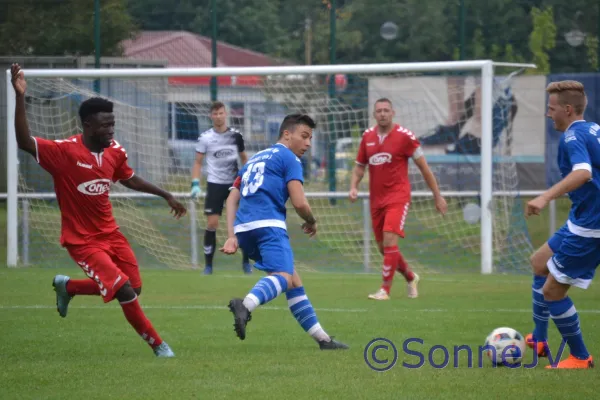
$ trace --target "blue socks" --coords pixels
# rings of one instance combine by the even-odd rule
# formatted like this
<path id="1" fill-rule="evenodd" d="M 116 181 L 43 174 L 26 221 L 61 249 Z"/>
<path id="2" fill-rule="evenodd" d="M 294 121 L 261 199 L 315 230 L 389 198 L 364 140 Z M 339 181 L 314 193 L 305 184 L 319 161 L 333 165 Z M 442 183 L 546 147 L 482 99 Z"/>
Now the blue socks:
<path id="1" fill-rule="evenodd" d="M 260 279 L 243 301 L 244 306 L 251 312 L 258 306 L 269 302 L 287 290 L 287 283 L 286 279 L 279 275 L 274 274 Z"/>
<path id="2" fill-rule="evenodd" d="M 289 290 L 286 294 L 290 310 L 303 329 L 317 341 L 328 341 L 331 339 L 322 328 L 318 320 L 315 312 L 307 296 L 303 287 L 300 287 Z"/>
<path id="3" fill-rule="evenodd" d="M 589 355 L 584 343 L 580 327 L 579 318 L 574 305 L 572 301 L 568 296 L 563 299 L 558 301 L 546 301 L 550 312 L 550 315 L 563 338 L 569 346 L 572 355 L 580 359 L 587 359 Z"/>
<path id="4" fill-rule="evenodd" d="M 533 321 L 535 325 L 533 336 L 534 340 L 540 341 L 547 341 L 548 331 L 549 310 L 541 290 L 546 280 L 546 276 L 538 276 L 534 275 L 533 279 L 532 290 L 533 314 Z"/>
<path id="5" fill-rule="evenodd" d="M 259 280 L 251 291 L 247 295 L 243 301 L 244 306 L 251 312 L 259 306 L 269 302 L 274 299 L 282 293 L 286 292 L 289 309 L 302 328 L 317 341 L 330 341 L 331 339 L 323 329 L 318 321 L 316 314 L 308 298 L 305 293 L 304 287 L 300 287 L 287 290 L 287 281 L 280 275 L 275 274 L 263 278 Z"/>

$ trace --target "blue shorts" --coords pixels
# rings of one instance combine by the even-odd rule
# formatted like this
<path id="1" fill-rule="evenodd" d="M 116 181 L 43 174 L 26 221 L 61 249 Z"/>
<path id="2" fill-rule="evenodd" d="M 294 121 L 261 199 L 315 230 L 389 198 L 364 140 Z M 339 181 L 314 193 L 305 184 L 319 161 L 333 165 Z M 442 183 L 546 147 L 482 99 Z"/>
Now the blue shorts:
<path id="1" fill-rule="evenodd" d="M 237 233 L 238 243 L 243 252 L 251 259 L 255 261 L 254 267 L 268 273 L 277 272 L 284 272 L 293 275 L 294 271 L 294 257 L 287 231 L 281 228 L 271 227 L 265 227 Z"/>
<path id="2" fill-rule="evenodd" d="M 571 232 L 566 223 L 549 239 L 548 244 L 554 254 L 549 260 L 547 264 L 549 271 L 558 282 L 586 289 L 588 288 L 595 274 L 595 270 L 600 263 L 600 238 L 591 238 L 579 236 Z"/>

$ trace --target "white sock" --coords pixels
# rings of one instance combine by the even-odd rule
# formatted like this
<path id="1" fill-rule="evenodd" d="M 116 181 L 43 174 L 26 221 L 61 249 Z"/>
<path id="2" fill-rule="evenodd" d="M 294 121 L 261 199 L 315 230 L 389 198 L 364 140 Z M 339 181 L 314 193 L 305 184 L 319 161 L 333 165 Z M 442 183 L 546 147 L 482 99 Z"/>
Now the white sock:
<path id="1" fill-rule="evenodd" d="M 243 305 L 251 312 L 258 307 L 259 303 L 258 299 L 254 296 L 252 295 L 248 295 L 244 298 L 243 303 Z"/>
<path id="2" fill-rule="evenodd" d="M 330 336 L 326 333 L 319 323 L 318 323 L 309 329 L 308 333 L 317 341 L 325 341 L 329 342 L 331 340 Z"/>

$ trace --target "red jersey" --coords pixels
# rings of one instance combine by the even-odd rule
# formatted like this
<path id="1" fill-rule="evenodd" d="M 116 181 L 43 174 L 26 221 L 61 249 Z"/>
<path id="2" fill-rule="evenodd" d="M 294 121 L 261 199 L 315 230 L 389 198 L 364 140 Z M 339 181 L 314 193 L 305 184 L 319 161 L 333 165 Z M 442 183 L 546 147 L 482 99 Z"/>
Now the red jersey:
<path id="1" fill-rule="evenodd" d="M 369 184 L 371 208 L 379 208 L 389 205 L 409 202 L 411 197 L 411 186 L 408 175 L 408 160 L 421 144 L 411 131 L 396 124 L 386 136 L 379 137 L 377 126 L 367 129 L 363 134 L 356 160 L 359 165 L 368 165 L 369 175 Z"/>
<path id="2" fill-rule="evenodd" d="M 38 163 L 53 176 L 54 187 L 61 213 L 61 235 L 60 242 L 63 246 L 85 244 L 93 241 L 95 237 L 113 232 L 119 228 L 112 214 L 112 206 L 109 199 L 109 192 L 111 184 L 121 180 L 131 179 L 135 172 L 127 165 L 127 155 L 124 149 L 120 144 L 113 140 L 112 145 L 100 153 L 94 153 L 84 146 L 81 133 L 64 140 L 49 140 L 38 137 L 34 138 L 36 145 L 36 158 Z"/>

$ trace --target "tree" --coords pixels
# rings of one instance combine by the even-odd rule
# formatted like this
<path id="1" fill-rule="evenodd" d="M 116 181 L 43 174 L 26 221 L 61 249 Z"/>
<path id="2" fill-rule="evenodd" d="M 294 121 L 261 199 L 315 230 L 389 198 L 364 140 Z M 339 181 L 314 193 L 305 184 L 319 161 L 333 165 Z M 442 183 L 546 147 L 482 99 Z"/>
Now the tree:
<path id="1" fill-rule="evenodd" d="M 563 72 L 564 73 L 573 73 L 590 71 L 590 62 L 589 54 L 586 50 L 585 43 L 577 47 L 573 47 L 566 41 L 565 34 L 573 30 L 577 29 L 584 33 L 586 37 L 593 36 L 598 34 L 598 14 L 600 11 L 600 3 L 587 0 L 570 0 L 567 2 L 559 0 L 544 0 L 544 4 L 552 6 L 554 13 L 557 35 L 556 46 L 548 52 L 550 57 L 551 69 L 553 73 Z"/>
<path id="2" fill-rule="evenodd" d="M 5 15 L 0 21 L 0 36 L 11 39 L 0 41 L 0 53 L 18 55 L 54 56 L 78 54 L 93 54 L 95 49 L 94 36 L 94 11 L 93 2 L 84 2 L 77 0 L 39 2 L 35 0 L 23 0 L 19 2 L 8 2 Z M 124 0 L 104 0 L 101 5 L 101 14 L 100 23 L 102 56 L 119 56 L 123 50 L 118 46 L 121 41 L 130 37 L 135 30 L 135 26 L 126 9 Z"/>
<path id="3" fill-rule="evenodd" d="M 144 30 L 192 30 L 198 12 L 206 13 L 210 12 L 209 7 L 209 1 L 187 0 L 181 0 L 170 2 L 166 2 L 163 0 L 127 0 L 127 9 L 134 21 Z M 206 23 L 210 33 L 210 18 Z"/>
<path id="4" fill-rule="evenodd" d="M 556 44 L 556 26 L 554 20 L 553 8 L 550 6 L 543 10 L 533 7 L 531 11 L 531 16 L 533 25 L 533 29 L 529 37 L 529 46 L 533 57 L 533 61 L 537 66 L 537 70 L 527 70 L 531 74 L 549 74 L 551 69 L 548 52 L 554 48 Z"/>
<path id="5" fill-rule="evenodd" d="M 588 61 L 589 66 L 592 71 L 597 71 L 599 66 L 598 53 L 598 43 L 599 39 L 598 36 L 588 35 L 585 40 L 585 45 L 587 53 Z"/>

